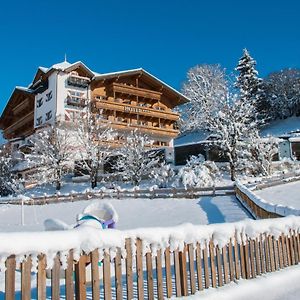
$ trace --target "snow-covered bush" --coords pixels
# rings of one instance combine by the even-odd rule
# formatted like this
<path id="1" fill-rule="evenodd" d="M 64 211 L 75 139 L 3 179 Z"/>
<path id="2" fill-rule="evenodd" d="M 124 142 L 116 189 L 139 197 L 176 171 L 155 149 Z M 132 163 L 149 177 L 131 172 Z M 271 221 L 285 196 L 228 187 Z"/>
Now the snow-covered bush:
<path id="1" fill-rule="evenodd" d="M 150 175 L 154 180 L 157 185 L 162 188 L 163 188 L 167 187 L 169 182 L 173 180 L 175 175 L 174 171 L 171 166 L 170 164 L 165 164 L 167 163 L 163 162 L 162 163 L 152 170 Z"/>
<path id="2" fill-rule="evenodd" d="M 190 187 L 197 187 L 195 188 L 203 187 L 214 186 L 217 176 L 219 176 L 219 170 L 215 163 L 210 161 L 205 161 L 203 155 L 197 156 L 192 156 L 184 167 L 181 168 L 178 173 L 178 180 L 183 184 L 185 188 Z"/>

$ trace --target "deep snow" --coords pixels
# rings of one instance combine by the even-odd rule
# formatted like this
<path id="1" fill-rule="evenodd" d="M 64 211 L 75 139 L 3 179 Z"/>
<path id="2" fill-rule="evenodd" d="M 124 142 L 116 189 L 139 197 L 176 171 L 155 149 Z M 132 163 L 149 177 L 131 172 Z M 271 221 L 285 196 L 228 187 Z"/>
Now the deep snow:
<path id="1" fill-rule="evenodd" d="M 4 204 L 0 205 L 0 231 L 30 231 L 43 230 L 43 223 L 45 219 L 52 218 L 59 219 L 69 224 L 75 223 L 77 214 L 81 212 L 84 208 L 93 201 L 108 202 L 114 206 L 119 216 L 118 229 L 131 229 L 141 227 L 166 226 L 173 226 L 188 222 L 194 224 L 206 224 L 238 221 L 250 217 L 248 213 L 244 210 L 234 196 L 224 196 L 208 197 L 204 196 L 196 199 L 109 199 L 84 201 L 44 205 L 24 206 L 25 222 L 25 226 L 21 226 L 21 206 L 17 205 L 8 205 Z"/>
<path id="2" fill-rule="evenodd" d="M 267 202 L 275 204 L 279 204 L 285 206 L 286 206 L 300 210 L 300 181 L 297 181 L 288 183 L 276 186 L 262 189 L 263 190 L 255 190 L 254 193 L 259 196 Z"/>

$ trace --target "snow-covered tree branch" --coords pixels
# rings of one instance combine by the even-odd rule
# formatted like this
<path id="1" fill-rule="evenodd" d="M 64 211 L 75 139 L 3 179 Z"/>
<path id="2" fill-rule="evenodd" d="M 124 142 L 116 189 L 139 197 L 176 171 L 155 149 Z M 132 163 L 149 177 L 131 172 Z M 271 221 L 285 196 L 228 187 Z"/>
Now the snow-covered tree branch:
<path id="1" fill-rule="evenodd" d="M 153 168 L 157 167 L 160 162 L 160 158 L 157 154 L 152 148 L 152 142 L 147 135 L 142 134 L 136 130 L 125 136 L 125 144 L 119 149 L 118 158 L 116 162 L 115 168 L 123 177 L 124 181 L 130 181 L 134 186 L 138 186 L 143 178 L 149 177 Z"/>
<path id="2" fill-rule="evenodd" d="M 37 167 L 36 171 L 31 177 L 40 184 L 47 183 L 56 183 L 56 190 L 60 190 L 62 177 L 69 170 L 73 168 L 74 154 L 72 143 L 72 135 L 70 129 L 64 124 L 58 124 L 46 127 L 36 132 L 31 139 L 32 146 L 32 152 L 25 156 L 27 160 L 34 163 Z"/>

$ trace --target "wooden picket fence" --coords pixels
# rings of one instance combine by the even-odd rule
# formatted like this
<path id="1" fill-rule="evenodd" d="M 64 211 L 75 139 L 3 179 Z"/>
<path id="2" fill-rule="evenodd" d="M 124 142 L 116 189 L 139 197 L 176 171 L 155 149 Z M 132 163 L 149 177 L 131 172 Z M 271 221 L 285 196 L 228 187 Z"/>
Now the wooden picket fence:
<path id="1" fill-rule="evenodd" d="M 51 273 L 51 279 L 46 279 L 46 257 L 42 255 L 38 256 L 37 272 L 35 277 L 31 274 L 32 259 L 30 255 L 19 266 L 13 254 L 6 260 L 5 283 L 5 300 L 13 300 L 19 292 L 22 300 L 37 299 L 41 300 L 50 298 L 56 300 L 63 298 L 67 300 L 75 299 L 84 300 L 88 297 L 96 300 L 103 299 L 160 299 L 173 296 L 186 296 L 210 287 L 220 287 L 240 278 L 249 279 L 293 265 L 298 264 L 300 260 L 300 235 L 295 232 L 290 232 L 289 236 L 281 234 L 277 239 L 270 235 L 260 234 L 256 239 L 248 239 L 243 245 L 236 236 L 231 238 L 228 244 L 221 248 L 210 241 L 204 245 L 198 244 L 187 244 L 182 248 L 170 252 L 170 248 L 160 249 L 154 254 L 150 252 L 143 255 L 143 241 L 139 239 L 135 240 L 134 254 L 130 239 L 124 240 L 126 256 L 122 256 L 121 249 L 117 249 L 115 257 L 111 260 L 108 250 L 101 259 L 102 263 L 99 267 L 99 253 L 97 249 L 88 254 L 82 254 L 77 262 L 73 261 L 73 250 L 69 251 L 67 269 L 63 271 L 65 279 L 61 279 L 62 269 L 59 254 L 55 257 Z M 21 291 L 16 292 L 16 272 L 21 272 Z M 91 272 L 91 283 L 87 282 L 87 271 Z M 32 289 L 32 280 L 36 280 L 36 290 Z M 90 270 L 86 267 L 90 263 Z"/>

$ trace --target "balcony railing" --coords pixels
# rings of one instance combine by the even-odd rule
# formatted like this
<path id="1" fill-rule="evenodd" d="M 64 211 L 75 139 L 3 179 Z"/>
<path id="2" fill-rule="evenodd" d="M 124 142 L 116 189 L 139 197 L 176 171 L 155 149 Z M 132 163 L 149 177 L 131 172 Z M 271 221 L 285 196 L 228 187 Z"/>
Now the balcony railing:
<path id="1" fill-rule="evenodd" d="M 138 96 L 144 98 L 152 99 L 156 100 L 160 100 L 161 98 L 162 93 L 161 92 L 153 91 L 146 89 L 136 87 L 128 85 L 117 83 L 112 83 L 111 88 L 114 93 L 120 93 L 130 95 Z"/>
<path id="2" fill-rule="evenodd" d="M 176 121 L 179 119 L 179 114 L 171 111 L 162 110 L 146 107 L 135 105 L 124 103 L 114 102 L 107 100 L 99 100 L 95 97 L 95 105 L 97 109 L 103 109 L 114 110 L 116 111 L 138 115 L 142 115 L 152 117 L 169 120 Z"/>
<path id="3" fill-rule="evenodd" d="M 77 106 L 84 107 L 86 106 L 86 102 L 87 102 L 85 98 L 73 96 L 71 96 L 67 98 L 67 105 Z"/>
<path id="4" fill-rule="evenodd" d="M 90 79 L 87 77 L 85 77 L 73 74 L 70 74 L 67 80 L 68 85 L 79 87 L 85 88 L 88 87 L 89 83 L 90 83 Z"/>

